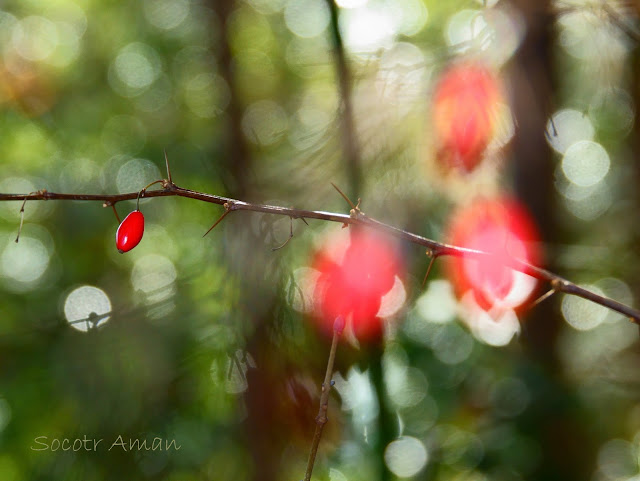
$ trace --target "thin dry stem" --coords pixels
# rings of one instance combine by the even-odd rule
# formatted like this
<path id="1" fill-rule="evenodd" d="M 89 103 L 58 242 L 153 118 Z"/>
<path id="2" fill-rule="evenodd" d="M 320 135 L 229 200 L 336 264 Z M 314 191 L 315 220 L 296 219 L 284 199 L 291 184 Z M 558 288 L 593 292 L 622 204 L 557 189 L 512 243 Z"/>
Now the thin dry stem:
<path id="1" fill-rule="evenodd" d="M 321 393 L 319 409 L 318 414 L 315 419 L 316 425 L 313 439 L 306 470 L 304 481 L 310 481 L 323 429 L 328 420 L 327 415 L 329 397 L 329 393 L 332 385 L 331 379 L 333 374 L 333 369 L 338 341 L 344 327 L 344 318 L 338 317 L 334 323 L 333 337 L 328 360 L 327 367 Z"/>
<path id="2" fill-rule="evenodd" d="M 116 209 L 115 204 L 111 204 L 111 206 L 118 222 L 120 225 L 121 221 L 121 220 Z"/>
<path id="3" fill-rule="evenodd" d="M 19 228 L 15 241 L 17 243 L 19 242 L 19 238 L 23 227 L 24 217 L 24 212 L 27 199 L 25 199 L 22 204 L 20 211 L 20 221 Z"/>
<path id="4" fill-rule="evenodd" d="M 281 249 L 286 246 L 293 237 L 293 218 L 289 216 L 290 222 L 290 232 L 288 237 L 284 242 L 284 243 L 279 246 L 272 248 L 272 251 L 276 251 Z"/>

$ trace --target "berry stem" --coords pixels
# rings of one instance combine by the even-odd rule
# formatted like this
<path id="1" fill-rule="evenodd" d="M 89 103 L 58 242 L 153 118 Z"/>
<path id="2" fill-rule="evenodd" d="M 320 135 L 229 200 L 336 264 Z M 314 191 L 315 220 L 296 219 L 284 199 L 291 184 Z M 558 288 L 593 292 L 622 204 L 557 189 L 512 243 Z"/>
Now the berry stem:
<path id="1" fill-rule="evenodd" d="M 159 183 L 163 183 L 164 180 L 157 180 L 153 182 L 152 182 L 142 189 L 138 194 L 137 199 L 136 210 L 139 210 L 139 206 L 140 196 L 144 197 L 144 195 L 147 189 L 155 184 Z"/>

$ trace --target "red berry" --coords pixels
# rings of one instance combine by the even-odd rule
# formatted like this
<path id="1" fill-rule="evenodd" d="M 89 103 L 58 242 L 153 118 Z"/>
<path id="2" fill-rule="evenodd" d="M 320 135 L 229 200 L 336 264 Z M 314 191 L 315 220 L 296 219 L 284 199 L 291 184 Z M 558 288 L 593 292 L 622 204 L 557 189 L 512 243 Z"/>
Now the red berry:
<path id="1" fill-rule="evenodd" d="M 470 258 L 465 256 L 449 259 L 448 270 L 458 294 L 462 297 L 471 290 L 477 303 L 486 310 L 498 306 L 511 309 L 516 309 L 524 305 L 534 292 L 537 286 L 535 279 L 504 266 L 513 258 L 539 265 L 542 255 L 538 248 L 539 234 L 531 216 L 517 200 L 503 196 L 491 199 L 481 199 L 463 208 L 454 214 L 448 228 L 448 238 L 450 243 L 487 252 L 493 256 L 481 259 Z"/>
<path id="2" fill-rule="evenodd" d="M 138 209 L 132 212 L 123 220 L 118 228 L 116 235 L 116 246 L 119 252 L 122 253 L 129 251 L 138 245 L 142 238 L 144 230 L 144 216 Z"/>
<path id="3" fill-rule="evenodd" d="M 395 245 L 389 239 L 380 236 L 371 231 L 352 228 L 347 246 L 336 247 L 342 242 L 336 242 L 334 247 L 330 243 L 316 254 L 312 267 L 320 273 L 314 288 L 314 303 L 316 310 L 316 317 L 323 331 L 329 333 L 333 330 L 340 331 L 344 328 L 345 320 L 349 317 L 355 335 L 361 341 L 372 341 L 382 336 L 382 321 L 378 316 L 383 296 L 392 289 L 396 276 L 402 276 L 403 266 Z M 338 260 L 331 257 L 331 249 L 344 250 L 344 255 Z"/>
<path id="4" fill-rule="evenodd" d="M 467 62 L 454 65 L 444 72 L 435 89 L 433 108 L 432 112 L 439 160 L 444 167 L 469 172 L 475 169 L 481 160 L 494 132 L 497 107 L 501 97 L 500 83 L 490 70 L 481 64 Z"/>

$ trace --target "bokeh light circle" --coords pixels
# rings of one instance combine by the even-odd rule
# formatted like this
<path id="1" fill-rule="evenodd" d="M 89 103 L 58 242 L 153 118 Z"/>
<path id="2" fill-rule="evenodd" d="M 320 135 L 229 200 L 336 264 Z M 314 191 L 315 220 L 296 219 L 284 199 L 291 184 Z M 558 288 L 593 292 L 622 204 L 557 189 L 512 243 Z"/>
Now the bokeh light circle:
<path id="1" fill-rule="evenodd" d="M 34 289 L 42 278 L 47 270 L 49 266 L 52 253 L 50 251 L 41 240 L 36 238 L 25 235 L 21 235 L 19 244 L 14 242 L 15 238 L 7 239 L 7 243 L 0 256 L 0 273 L 5 279 L 5 287 L 11 290 L 18 291 L 24 291 Z"/>
<path id="2" fill-rule="evenodd" d="M 572 144 L 566 151 L 562 161 L 562 169 L 567 179 L 577 185 L 584 187 L 589 187 L 594 185 L 601 181 L 608 173 L 610 165 L 609 155 L 602 145 L 592 141 L 584 140 Z"/>
<path id="3" fill-rule="evenodd" d="M 427 450 L 422 442 L 415 437 L 407 436 L 403 436 L 388 444 L 385 450 L 384 457 L 385 462 L 390 471 L 399 477 L 406 478 L 414 476 L 422 470 L 426 465 L 429 458 Z"/>
<path id="4" fill-rule="evenodd" d="M 135 158 L 128 161 L 119 168 L 116 179 L 116 185 L 119 193 L 123 193 L 140 191 L 144 187 L 150 183 L 161 178 L 160 170 L 154 163 L 146 159 Z"/>
<path id="5" fill-rule="evenodd" d="M 445 30 L 445 39 L 448 45 L 461 48 L 464 51 L 470 50 L 474 42 L 477 42 L 482 36 L 483 31 L 487 28 L 487 23 L 481 10 L 463 9 L 455 13 L 448 19 Z"/>
<path id="6" fill-rule="evenodd" d="M 575 329 L 581 331 L 591 330 L 598 326 L 605 321 L 608 315 L 608 308 L 579 297 L 570 295 L 564 295 L 561 306 L 561 310 L 564 317 L 568 324 Z M 599 295 L 606 295 L 599 287 L 592 285 L 582 286 L 592 292 Z"/>
<path id="7" fill-rule="evenodd" d="M 394 38 L 396 34 L 396 25 L 391 15 L 383 10 L 366 5 L 362 8 L 344 11 L 344 15 L 340 17 L 341 30 L 344 31 L 344 41 L 348 49 L 356 53 L 367 54 L 391 47 Z"/>
<path id="8" fill-rule="evenodd" d="M 457 303 L 451 283 L 445 280 L 438 279 L 430 282 L 428 288 L 424 294 L 419 297 L 416 303 L 416 307 L 422 318 L 431 323 L 441 324 L 450 322 L 455 319 L 457 308 Z"/>
<path id="9" fill-rule="evenodd" d="M 260 145 L 272 145 L 281 139 L 286 131 L 288 126 L 288 118 L 283 108 L 275 102 L 271 100 L 261 100 L 252 104 L 246 109 L 242 119 L 242 128 L 246 137 L 254 143 Z"/>
<path id="10" fill-rule="evenodd" d="M 55 50 L 58 44 L 58 32 L 55 24 L 45 17 L 37 16 L 30 16 L 25 18 L 15 25 L 13 32 L 12 39 L 13 46 L 19 54 L 27 60 L 36 61 L 41 61 L 49 57 Z"/>
<path id="11" fill-rule="evenodd" d="M 145 16 L 148 22 L 159 29 L 168 30 L 174 29 L 183 23 L 189 14 L 190 2 L 187 0 L 146 0 L 143 4 Z"/>
<path id="12" fill-rule="evenodd" d="M 108 296 L 103 290 L 93 286 L 85 285 L 75 289 L 68 294 L 64 302 L 64 314 L 70 326 L 78 330 L 85 332 L 98 327 L 104 324 L 109 320 L 110 316 L 108 316 L 112 309 L 110 300 Z"/>
<path id="13" fill-rule="evenodd" d="M 101 169 L 99 165 L 91 159 L 82 158 L 69 161 L 62 169 L 60 176 L 60 183 L 61 189 L 65 192 L 71 192 L 80 194 L 85 193 L 94 193 L 96 186 L 101 184 Z"/>
<path id="14" fill-rule="evenodd" d="M 156 301 L 162 300 L 172 293 L 172 288 L 177 276 L 176 270 L 173 262 L 164 256 L 156 254 L 149 254 L 136 260 L 131 273 L 131 282 L 134 290 L 139 290 L 148 295 L 154 295 L 153 298 Z"/>
<path id="15" fill-rule="evenodd" d="M 550 145 L 557 153 L 564 154 L 569 147 L 575 143 L 582 140 L 592 140 L 596 131 L 589 117 L 582 112 L 572 109 L 562 109 L 553 114 L 547 123 L 546 128 L 547 140 Z"/>
<path id="16" fill-rule="evenodd" d="M 160 57 L 156 51 L 150 46 L 140 42 L 133 42 L 119 50 L 109 69 L 109 79 L 111 87 L 120 95 L 127 97 L 134 97 L 139 95 L 151 86 L 160 75 L 162 71 L 162 67 Z"/>
<path id="17" fill-rule="evenodd" d="M 287 28 L 296 35 L 303 38 L 310 38 L 318 36 L 325 30 L 329 23 L 330 19 L 329 11 L 325 3 L 312 0 L 289 0 L 284 11 L 284 18 Z"/>

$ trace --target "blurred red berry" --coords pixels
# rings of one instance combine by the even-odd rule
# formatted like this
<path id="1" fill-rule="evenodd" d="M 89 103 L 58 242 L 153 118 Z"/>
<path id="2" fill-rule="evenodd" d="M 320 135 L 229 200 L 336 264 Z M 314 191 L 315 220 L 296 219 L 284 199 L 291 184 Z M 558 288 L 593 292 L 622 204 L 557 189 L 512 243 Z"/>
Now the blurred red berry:
<path id="1" fill-rule="evenodd" d="M 468 172 L 476 168 L 482 157 L 493 135 L 497 107 L 501 97 L 499 83 L 490 70 L 481 64 L 468 62 L 455 65 L 446 70 L 438 82 L 434 92 L 432 112 L 436 141 L 438 161 L 447 169 L 456 169 Z"/>
<path id="2" fill-rule="evenodd" d="M 349 245 L 336 246 L 345 254 L 339 259 L 332 258 L 327 245 L 314 257 L 313 266 L 320 273 L 314 289 L 314 303 L 316 307 L 316 315 L 323 329 L 328 333 L 333 332 L 335 318 L 342 316 L 350 322 L 357 338 L 362 341 L 372 340 L 382 335 L 382 321 L 378 316 L 382 297 L 392 289 L 396 276 L 400 275 L 402 268 L 399 255 L 394 244 L 388 239 L 368 230 L 351 228 L 349 240 L 343 241 Z M 333 250 L 337 248 L 334 243 Z"/>
<path id="3" fill-rule="evenodd" d="M 494 255 L 480 260 L 469 256 L 451 258 L 448 263 L 449 273 L 460 296 L 472 291 L 479 305 L 485 309 L 500 307 L 514 309 L 524 304 L 534 292 L 537 284 L 536 279 L 504 266 L 509 259 L 514 258 L 538 265 L 541 256 L 537 246 L 539 237 L 534 223 L 527 211 L 514 199 L 501 197 L 495 199 L 478 201 L 456 212 L 452 218 L 448 230 L 448 241 L 455 245 L 483 251 Z"/>

